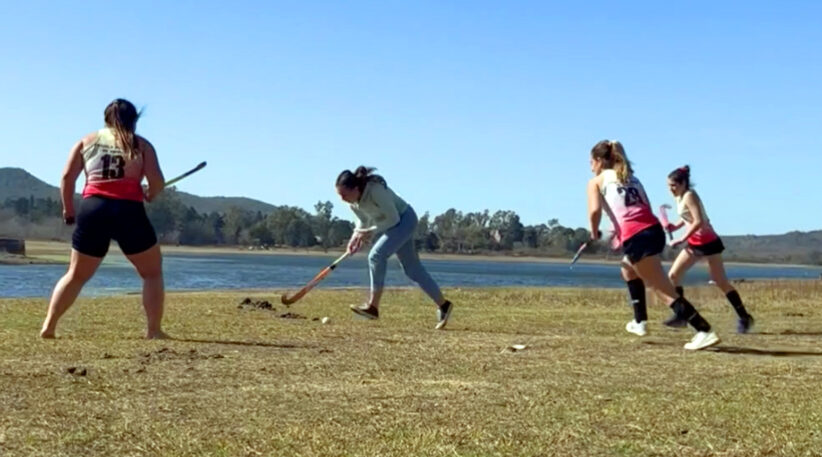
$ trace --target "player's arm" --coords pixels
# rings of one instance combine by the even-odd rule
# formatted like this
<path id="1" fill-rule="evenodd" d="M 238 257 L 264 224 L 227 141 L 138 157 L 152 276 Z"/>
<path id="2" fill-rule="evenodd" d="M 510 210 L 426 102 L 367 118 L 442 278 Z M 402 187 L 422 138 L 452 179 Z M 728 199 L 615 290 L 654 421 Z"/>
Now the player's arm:
<path id="1" fill-rule="evenodd" d="M 73 224 L 75 218 L 74 197 L 76 181 L 83 168 L 82 152 L 84 147 L 84 141 L 80 139 L 71 149 L 61 177 L 61 183 L 60 187 L 61 193 L 61 199 L 63 207 L 63 218 L 66 224 Z"/>
<path id="2" fill-rule="evenodd" d="M 145 193 L 145 197 L 146 201 L 150 202 L 158 195 L 162 192 L 165 186 L 165 180 L 159 164 L 156 152 L 152 144 L 143 138 L 140 138 L 143 157 L 144 174 L 148 183 L 148 188 Z"/>
<path id="3" fill-rule="evenodd" d="M 699 197 L 692 192 L 688 192 L 683 198 L 683 201 L 693 218 L 693 222 L 688 225 L 688 229 L 684 235 L 677 242 L 684 242 L 698 231 L 704 224 L 704 216 L 701 210 L 701 206 L 699 203 Z"/>
<path id="4" fill-rule="evenodd" d="M 599 177 L 595 177 L 589 180 L 587 188 L 587 201 L 589 225 L 592 239 L 599 239 L 600 237 L 599 226 L 601 221 L 602 207 L 602 202 L 599 187 Z"/>

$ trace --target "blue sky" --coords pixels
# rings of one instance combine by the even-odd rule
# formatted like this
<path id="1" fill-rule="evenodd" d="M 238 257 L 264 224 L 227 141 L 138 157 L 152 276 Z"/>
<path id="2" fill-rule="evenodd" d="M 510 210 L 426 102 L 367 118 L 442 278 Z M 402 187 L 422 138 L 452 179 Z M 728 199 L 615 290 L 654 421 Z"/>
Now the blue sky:
<path id="1" fill-rule="evenodd" d="M 590 147 L 602 138 L 621 139 L 655 206 L 671 201 L 664 182 L 671 169 L 688 162 L 711 219 L 721 234 L 762 234 L 822 228 L 816 211 L 822 204 L 817 184 L 822 162 L 822 3 L 809 1 L 761 2 L 499 2 L 471 1 L 275 2 L 151 1 L 119 2 L 4 2 L 0 10 L 0 58 L 4 63 L 0 78 L 0 166 L 19 166 L 56 185 L 69 148 L 80 136 L 101 126 L 103 108 L 114 97 L 126 97 L 146 110 L 137 130 L 156 144 L 166 176 L 173 176 L 206 159 L 207 169 L 180 184 L 182 190 L 201 195 L 247 196 L 276 204 L 291 204 L 310 209 L 317 200 L 332 200 L 340 217 L 351 217 L 332 189 L 338 172 L 362 164 L 377 166 L 392 187 L 419 211 L 437 214 L 453 207 L 464 211 L 514 209 L 528 225 L 557 218 L 565 225 L 586 225 L 585 195 Z"/>

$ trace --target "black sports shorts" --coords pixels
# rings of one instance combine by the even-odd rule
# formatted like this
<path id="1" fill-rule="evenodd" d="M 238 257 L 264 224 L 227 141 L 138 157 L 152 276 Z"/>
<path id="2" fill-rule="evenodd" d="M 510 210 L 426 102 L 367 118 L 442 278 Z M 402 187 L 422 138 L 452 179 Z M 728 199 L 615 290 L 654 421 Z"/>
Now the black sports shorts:
<path id="1" fill-rule="evenodd" d="M 157 238 L 154 230 L 147 216 L 143 202 L 113 199 L 97 196 L 90 196 L 82 200 L 76 221 L 77 225 L 72 238 L 72 247 L 80 253 L 95 257 L 105 257 L 112 239 L 117 241 L 123 253 L 127 255 L 137 254 L 145 251 L 157 244 Z"/>
<path id="2" fill-rule="evenodd" d="M 630 239 L 623 241 L 623 252 L 632 265 L 644 258 L 662 253 L 665 247 L 666 241 L 664 230 L 660 224 L 656 224 L 635 234 Z"/>

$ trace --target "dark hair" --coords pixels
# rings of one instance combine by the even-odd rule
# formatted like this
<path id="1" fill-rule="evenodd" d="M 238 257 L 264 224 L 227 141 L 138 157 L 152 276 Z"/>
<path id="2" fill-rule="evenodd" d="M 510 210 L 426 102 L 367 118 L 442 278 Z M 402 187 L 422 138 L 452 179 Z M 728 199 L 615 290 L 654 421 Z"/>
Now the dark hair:
<path id="1" fill-rule="evenodd" d="M 602 140 L 595 145 L 591 151 L 591 156 L 604 162 L 605 168 L 616 170 L 618 180 L 622 183 L 626 183 L 633 173 L 632 165 L 628 160 L 623 147 L 620 142 L 611 140 Z"/>
<path id="2" fill-rule="evenodd" d="M 685 190 L 690 190 L 692 186 L 690 179 L 690 169 L 688 165 L 683 166 L 672 171 L 668 176 L 668 180 L 669 179 L 677 183 L 677 184 L 684 185 Z"/>
<path id="3" fill-rule="evenodd" d="M 137 137 L 135 133 L 137 121 L 141 115 L 132 103 L 127 100 L 118 98 L 111 102 L 104 110 L 104 118 L 106 125 L 114 130 L 117 143 L 119 148 L 131 159 L 137 158 L 138 152 L 138 146 Z"/>
<path id="4" fill-rule="evenodd" d="M 339 174 L 336 182 L 336 186 L 340 186 L 349 189 L 357 188 L 361 192 L 363 192 L 368 182 L 376 182 L 385 186 L 387 186 L 385 179 L 381 175 L 372 174 L 377 168 L 363 166 L 359 166 L 355 171 L 345 170 Z"/>

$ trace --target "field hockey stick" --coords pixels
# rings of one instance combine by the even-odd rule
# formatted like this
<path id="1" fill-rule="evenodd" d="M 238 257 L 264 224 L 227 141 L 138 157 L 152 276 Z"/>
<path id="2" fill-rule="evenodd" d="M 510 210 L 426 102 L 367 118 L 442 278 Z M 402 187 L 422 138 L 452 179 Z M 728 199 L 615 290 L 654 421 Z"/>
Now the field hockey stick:
<path id="1" fill-rule="evenodd" d="M 346 252 L 332 263 L 319 272 L 314 278 L 301 289 L 290 297 L 285 294 L 281 295 L 281 303 L 285 305 L 289 305 L 294 303 L 299 300 L 336 268 L 338 264 L 348 257 L 351 253 Z"/>
<path id="2" fill-rule="evenodd" d="M 202 169 L 208 164 L 205 160 L 192 169 L 164 183 L 164 187 L 168 187 L 174 184 L 196 172 Z M 64 219 L 64 223 L 67 225 L 72 225 L 76 222 L 74 217 L 69 217 Z"/>
<path id="3" fill-rule="evenodd" d="M 621 247 L 621 243 L 618 242 L 619 238 L 617 235 L 617 231 L 612 231 L 608 237 L 607 240 L 612 250 L 617 250 Z M 570 263 L 569 267 L 573 268 L 574 264 L 578 261 L 582 253 L 589 245 L 591 242 L 590 240 L 582 243 L 576 252 Z"/>
<path id="4" fill-rule="evenodd" d="M 670 224 L 667 214 L 666 210 L 672 208 L 669 204 L 664 204 L 659 207 L 660 214 L 660 218 L 667 234 L 668 234 L 669 240 L 673 240 L 673 235 L 672 231 L 668 228 Z"/>
<path id="5" fill-rule="evenodd" d="M 208 164 L 205 160 L 192 169 L 170 180 L 165 182 L 165 187 L 168 187 L 174 184 L 196 172 L 202 169 Z"/>
<path id="6" fill-rule="evenodd" d="M 570 265 L 571 269 L 573 266 L 577 261 L 580 257 L 583 251 L 587 248 L 588 244 L 588 242 L 583 242 L 576 252 L 571 261 Z"/>

